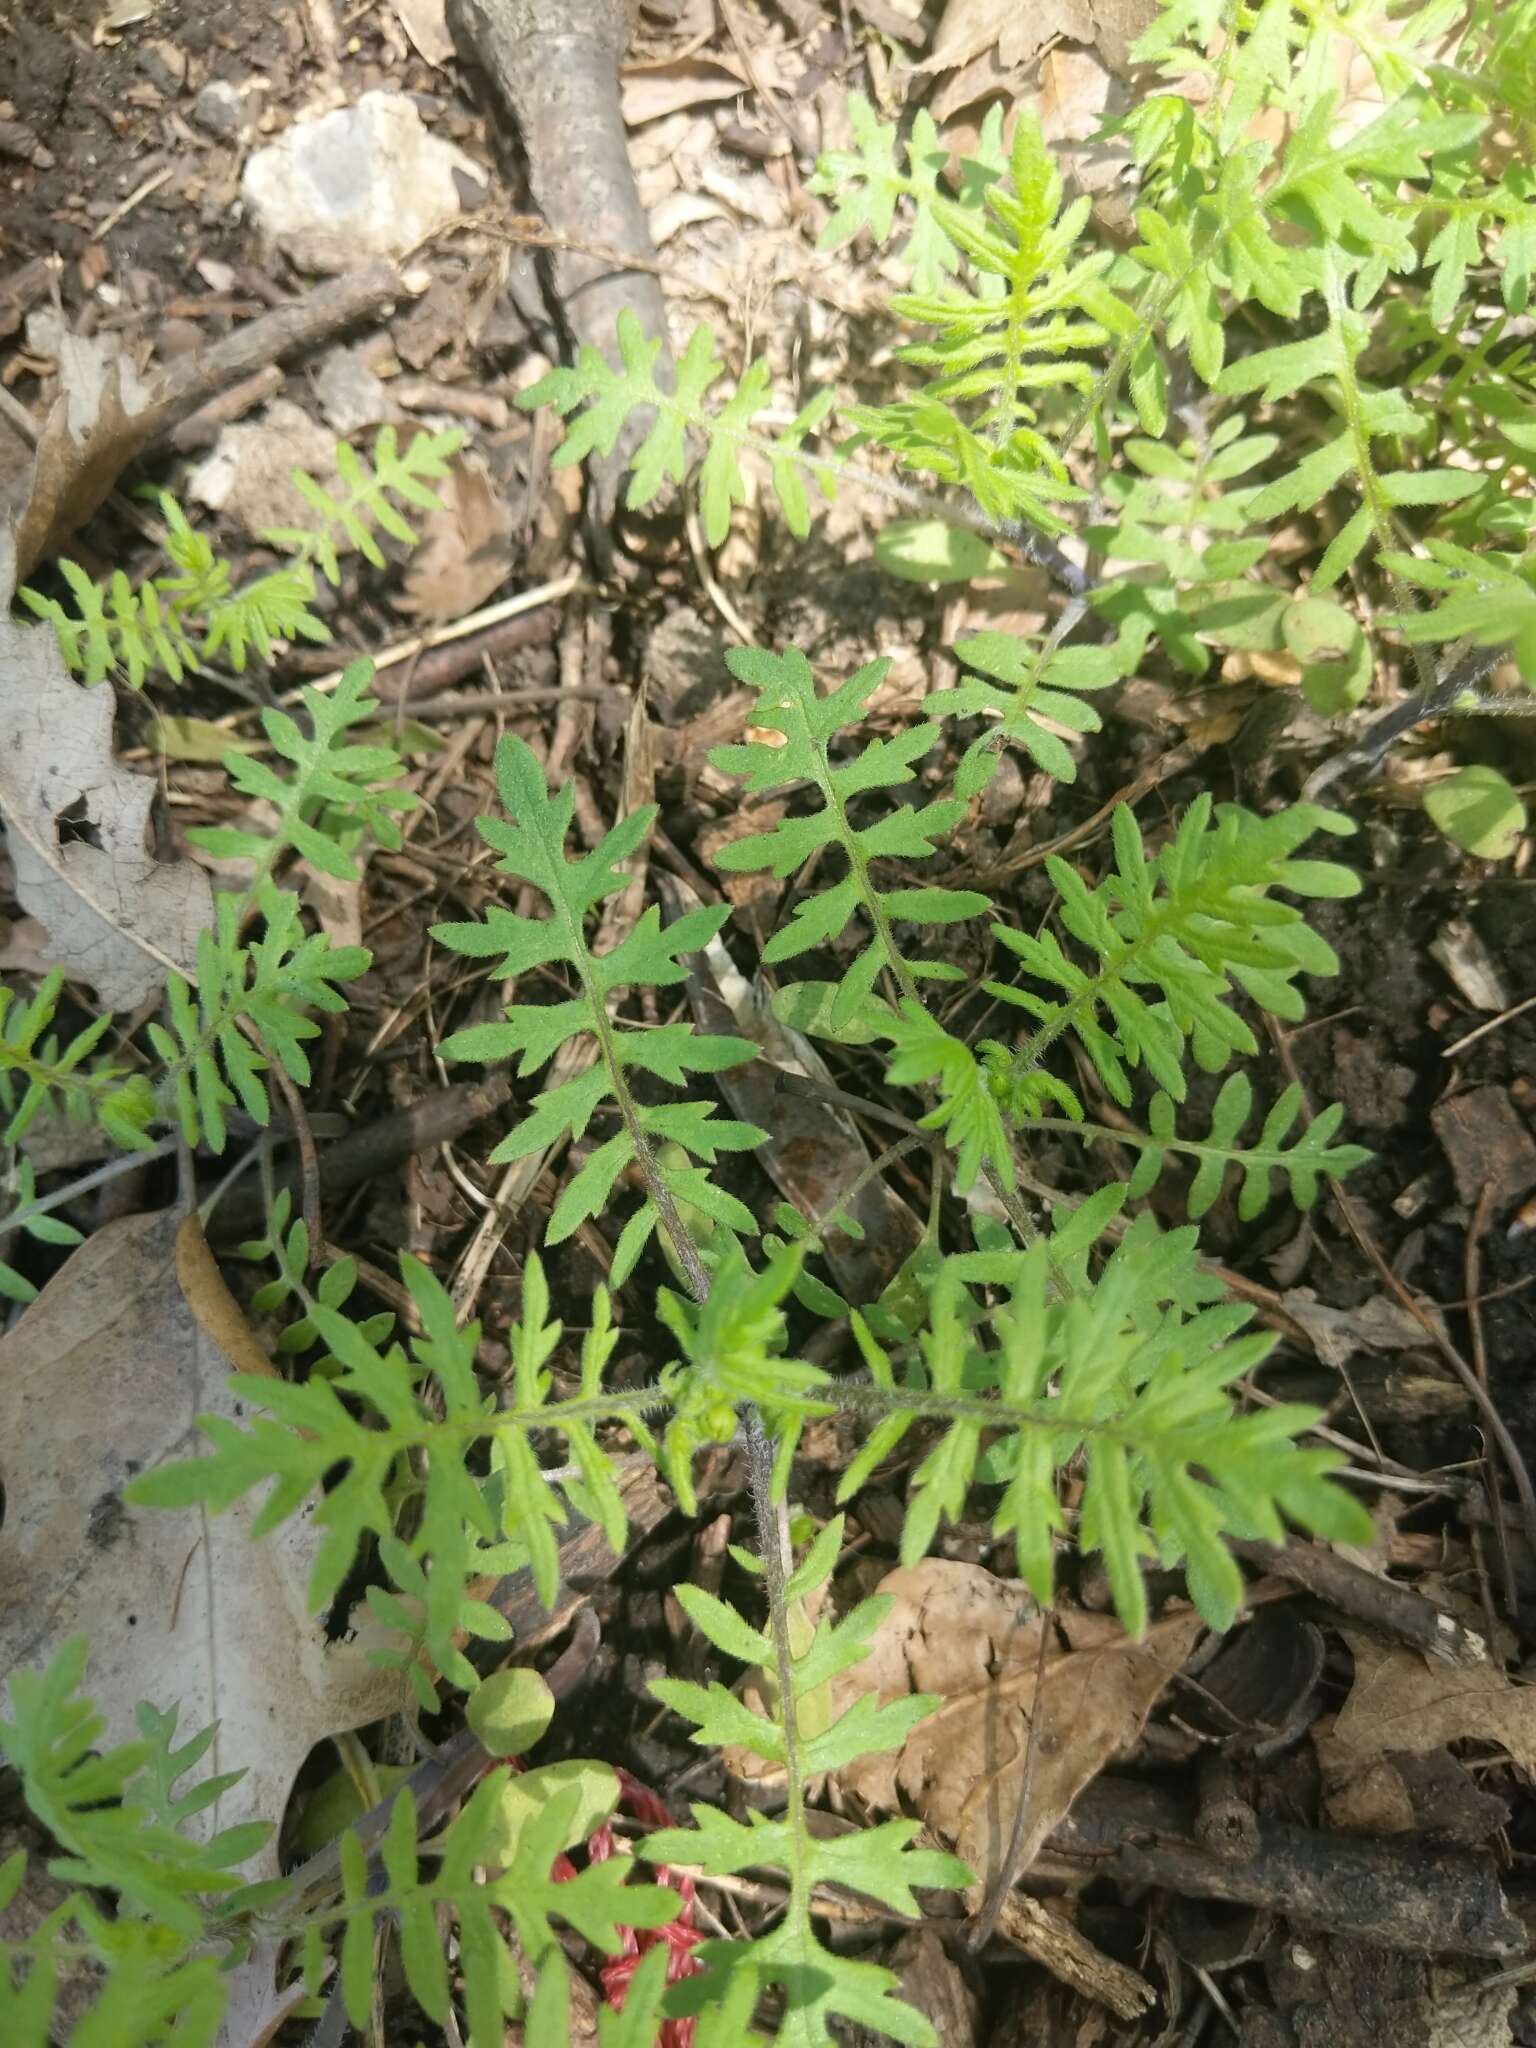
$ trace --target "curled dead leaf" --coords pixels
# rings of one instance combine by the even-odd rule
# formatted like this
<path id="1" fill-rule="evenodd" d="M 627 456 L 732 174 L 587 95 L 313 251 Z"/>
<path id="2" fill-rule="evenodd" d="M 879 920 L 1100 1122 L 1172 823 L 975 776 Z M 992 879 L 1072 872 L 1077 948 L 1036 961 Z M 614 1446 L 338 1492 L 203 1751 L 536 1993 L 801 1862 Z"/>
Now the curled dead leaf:
<path id="1" fill-rule="evenodd" d="M 834 1683 L 839 1706 L 873 1690 L 883 1702 L 916 1692 L 939 1693 L 944 1703 L 912 1732 L 899 1753 L 863 1757 L 838 1775 L 842 1786 L 882 1811 L 917 1813 L 986 1883 L 998 1872 L 1007 1851 L 1024 1780 L 1032 1720 L 1038 1722 L 1022 1842 L 1026 1866 L 1087 1784 L 1116 1757 L 1132 1749 L 1154 1705 L 1205 1629 L 1197 1614 L 1177 1610 L 1134 1642 L 1111 1617 L 1077 1612 L 1060 1614 L 1037 1690 L 1041 1618 L 1022 1582 L 998 1578 L 978 1566 L 932 1558 L 888 1574 L 877 1589 L 896 1603 L 875 1638 L 872 1655 Z"/>

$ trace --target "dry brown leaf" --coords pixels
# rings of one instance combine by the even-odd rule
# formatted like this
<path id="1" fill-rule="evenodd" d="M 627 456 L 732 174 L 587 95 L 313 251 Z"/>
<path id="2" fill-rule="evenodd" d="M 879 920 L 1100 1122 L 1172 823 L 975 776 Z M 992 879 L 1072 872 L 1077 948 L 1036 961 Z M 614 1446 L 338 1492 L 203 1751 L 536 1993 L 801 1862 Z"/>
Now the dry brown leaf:
<path id="1" fill-rule="evenodd" d="M 1465 1668 L 1427 1660 L 1418 1652 L 1401 1646 L 1388 1647 L 1362 1634 L 1344 1631 L 1355 1662 L 1354 1685 L 1329 1734 L 1318 1737 L 1318 1749 L 1331 1769 L 1349 1759 L 1358 1764 L 1389 1753 L 1423 1755 L 1462 1739 L 1495 1744 L 1526 1772 L 1536 1770 L 1536 1687 L 1514 1684 L 1496 1662 Z"/>
<path id="2" fill-rule="evenodd" d="M 949 0 L 931 54 L 913 68 L 953 74 L 934 95 L 929 110 L 941 125 L 961 108 L 1000 94 L 1013 101 L 1032 87 L 1031 69 L 1043 52 L 1061 40 L 1095 48 L 1111 71 L 1124 75 L 1130 70 L 1129 47 L 1156 14 L 1155 0 L 1047 0 L 1035 7 L 1020 7 L 1015 0 Z"/>
<path id="3" fill-rule="evenodd" d="M 15 575 L 25 578 L 103 504 L 121 472 L 148 444 L 231 383 L 300 346 L 322 340 L 362 314 L 374 312 L 398 293 L 399 280 L 391 264 L 370 263 L 248 323 L 231 335 L 171 364 L 141 390 L 131 382 L 131 368 L 120 356 L 108 365 L 99 391 L 76 392 L 65 368 L 61 393 L 45 421 L 25 491 L 9 498 L 12 508 L 20 506 L 14 535 Z"/>
<path id="4" fill-rule="evenodd" d="M 922 73 L 957 69 L 988 53 L 995 52 L 1003 71 L 1028 62 L 1057 35 L 1084 43 L 1092 40 L 1095 13 L 1089 0 L 1048 0 L 1046 5 L 1022 8 L 1013 0 L 948 0 L 931 53 L 912 68 Z"/>
<path id="5" fill-rule="evenodd" d="M 21 905 L 47 929 L 49 960 L 95 988 L 104 1008 L 130 1009 L 157 994 L 169 972 L 194 973 L 197 935 L 212 923 L 212 897 L 207 877 L 192 860 L 158 861 L 147 850 L 148 815 L 156 784 L 115 764 L 112 754 L 113 695 L 108 685 L 87 689 L 69 677 L 50 626 L 24 627 L 0 614 L 0 805 Z"/>
<path id="6" fill-rule="evenodd" d="M 136 1740 L 136 1703 L 179 1704 L 181 1740 L 217 1719 L 220 1727 L 203 1769 L 246 1774 L 191 1824 L 203 1836 L 247 1819 L 280 1819 L 297 1770 L 316 1743 L 394 1712 L 410 1695 L 400 1673 L 368 1664 L 370 1624 L 333 1644 L 307 1607 L 306 1588 L 319 1533 L 306 1512 L 258 1543 L 248 1535 L 260 1500 L 250 1497 L 224 1513 L 130 1509 L 121 1499 L 130 1479 L 201 1449 L 195 1414 L 242 1412 L 227 1387 L 233 1351 L 242 1370 L 271 1371 L 220 1280 L 198 1229 L 168 1212 L 121 1219 L 96 1233 L 74 1254 L 0 1344 L 0 1476 L 7 1513 L 0 1539 L 0 1669 L 43 1662 L 66 1638 L 84 1632 L 92 1644 L 86 1688 L 106 1715 L 108 1741 Z M 253 1879 L 277 1874 L 275 1836 L 245 1870 Z"/>
<path id="7" fill-rule="evenodd" d="M 736 97 L 750 88 L 746 72 L 733 58 L 712 55 L 670 60 L 656 65 L 627 67 L 621 81 L 621 110 L 626 126 L 635 127 L 703 103 Z"/>
<path id="8" fill-rule="evenodd" d="M 1138 1644 L 1110 1617 L 1073 1612 L 1059 1618 L 1073 1648 L 1048 1653 L 1038 1702 L 1036 1684 L 1040 1620 L 1026 1586 L 971 1565 L 929 1558 L 888 1574 L 877 1590 L 895 1600 L 867 1659 L 834 1682 L 839 1706 L 873 1690 L 883 1703 L 916 1692 L 937 1693 L 945 1703 L 915 1730 L 898 1754 L 864 1757 L 838 1775 L 841 1785 L 881 1810 L 915 1812 L 987 1883 L 1002 1865 L 1021 1792 L 1032 1716 L 1039 1716 L 1022 1853 L 1029 1862 L 1087 1784 L 1114 1758 L 1132 1748 L 1164 1687 L 1181 1667 L 1205 1627 L 1196 1613 L 1181 1611 L 1154 1625 Z"/>
<path id="9" fill-rule="evenodd" d="M 1134 102 L 1134 90 L 1116 76 L 1109 57 L 1101 50 L 1062 44 L 1046 52 L 1040 60 L 1037 101 L 1044 137 L 1054 148 L 1065 176 L 1075 189 L 1094 195 L 1095 217 L 1109 233 L 1128 232 L 1132 228 L 1140 176 L 1129 137 L 1118 132 L 1105 141 L 1096 140 L 1102 122 L 1124 115 Z"/>
<path id="10" fill-rule="evenodd" d="M 391 5 L 411 43 L 424 60 L 435 67 L 442 67 L 452 60 L 455 47 L 447 26 L 445 0 L 391 0 Z"/>
<path id="11" fill-rule="evenodd" d="M 61 393 L 45 419 L 33 460 L 26 501 L 16 525 L 15 544 L 18 575 L 26 577 L 39 562 L 51 556 L 103 504 L 121 474 L 165 425 L 165 407 L 146 402 L 146 394 L 126 358 L 119 356 L 106 365 L 100 382 L 73 386 L 61 361 Z"/>
<path id="12" fill-rule="evenodd" d="M 1297 1286 L 1281 1292 L 1276 1306 L 1301 1326 L 1320 1359 L 1335 1370 L 1345 1366 L 1358 1351 L 1397 1352 L 1417 1348 L 1426 1342 L 1425 1326 L 1388 1296 L 1374 1295 L 1354 1309 L 1340 1310 L 1318 1301 L 1314 1288 Z"/>
<path id="13" fill-rule="evenodd" d="M 443 506 L 426 514 L 419 527 L 422 539 L 410 558 L 402 593 L 395 600 L 397 609 L 436 621 L 458 620 L 487 602 L 508 576 L 511 565 L 512 512 L 485 470 L 475 460 L 456 457 L 449 476 L 438 488 Z"/>

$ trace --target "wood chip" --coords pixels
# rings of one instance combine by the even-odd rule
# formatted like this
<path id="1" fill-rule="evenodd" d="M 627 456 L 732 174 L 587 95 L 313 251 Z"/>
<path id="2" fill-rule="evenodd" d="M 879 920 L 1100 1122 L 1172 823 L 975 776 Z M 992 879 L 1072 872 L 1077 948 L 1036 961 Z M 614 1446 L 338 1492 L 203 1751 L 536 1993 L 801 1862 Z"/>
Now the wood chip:
<path id="1" fill-rule="evenodd" d="M 1492 1205 L 1502 1208 L 1536 1186 L 1536 1142 L 1503 1088 L 1488 1085 L 1456 1096 L 1434 1107 L 1430 1119 L 1451 1167 L 1460 1201 L 1473 1206 L 1489 1187 Z"/>

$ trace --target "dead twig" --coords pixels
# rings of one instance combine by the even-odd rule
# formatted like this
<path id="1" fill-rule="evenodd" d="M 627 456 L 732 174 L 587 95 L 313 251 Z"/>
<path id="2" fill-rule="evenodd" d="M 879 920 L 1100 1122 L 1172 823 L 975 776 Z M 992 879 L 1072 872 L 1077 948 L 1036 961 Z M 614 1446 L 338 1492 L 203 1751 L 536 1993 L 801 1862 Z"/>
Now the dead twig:
<path id="1" fill-rule="evenodd" d="M 386 1174 L 412 1154 L 445 1143 L 502 1106 L 510 1091 L 510 1080 L 502 1071 L 477 1084 L 454 1083 L 319 1150 L 316 1157 L 320 1193 L 329 1200 Z M 260 1188 L 227 1195 L 209 1221 L 223 1243 L 251 1236 L 263 1228 L 268 1206 Z M 301 1173 L 292 1165 L 274 1176 L 274 1189 L 299 1190 Z"/>
<path id="2" fill-rule="evenodd" d="M 1473 1368 L 1485 1392 L 1490 1392 L 1487 1355 L 1481 1308 L 1481 1246 L 1499 1189 L 1491 1179 L 1482 1185 L 1466 1235 L 1464 1248 L 1463 1277 Z M 1518 1584 L 1510 1552 L 1507 1525 L 1502 1514 L 1495 1517 L 1495 1537 L 1508 1614 L 1518 1621 L 1520 1606 Z M 1484 1483 L 1490 1502 L 1498 1499 L 1498 1478 L 1496 1464 L 1485 1446 L 1483 1461 Z M 1491 1600 L 1484 1598 L 1490 1610 L 1488 1617 L 1492 1634 Z M 1484 1573 L 1478 1574 L 1486 1586 Z"/>
<path id="3" fill-rule="evenodd" d="M 1443 1049 L 1442 1057 L 1449 1059 L 1458 1055 L 1474 1043 L 1536 1007 L 1536 995 L 1532 995 L 1480 1024 L 1462 1037 Z"/>
<path id="4" fill-rule="evenodd" d="M 320 1173 L 315 1143 L 302 1096 L 280 1060 L 275 1057 L 262 1034 L 250 1018 L 239 1018 L 239 1027 L 261 1053 L 285 1101 L 299 1155 L 301 1211 L 307 1232 L 310 1260 L 317 1256 L 324 1237 L 320 1197 Z"/>
<path id="5" fill-rule="evenodd" d="M 1508 1909 L 1492 1858 L 1462 1851 L 1429 1849 L 1399 1837 L 1373 1839 L 1260 1820 L 1257 1854 L 1241 1862 L 1208 1852 L 1194 1840 L 1194 1803 L 1159 1787 L 1104 1775 L 1087 1787 L 1046 1844 L 1052 1868 L 1068 1867 L 1080 1880 L 1084 1868 L 1127 1883 L 1157 1886 L 1186 1896 L 1246 1905 L 1349 1938 L 1420 1954 L 1450 1953 L 1506 1959 L 1525 1953 L 1527 1938 L 1523 1923 Z"/>
<path id="6" fill-rule="evenodd" d="M 1321 764 L 1309 777 L 1301 790 L 1302 801 L 1316 801 L 1322 793 L 1350 769 L 1376 765 L 1395 742 L 1419 724 L 1446 714 L 1465 691 L 1476 688 L 1507 656 L 1503 646 L 1490 649 L 1478 649 L 1443 668 L 1430 683 L 1374 720 L 1357 741 Z"/>
<path id="7" fill-rule="evenodd" d="M 1481 1668 L 1489 1663 L 1488 1645 L 1482 1637 L 1413 1589 L 1369 1571 L 1331 1551 L 1295 1540 L 1280 1546 L 1234 1538 L 1231 1548 L 1241 1557 L 1263 1571 L 1283 1577 L 1338 1610 L 1382 1634 L 1457 1668 Z"/>
<path id="8" fill-rule="evenodd" d="M 478 635 L 489 636 L 489 630 L 556 604 L 582 587 L 581 574 L 574 572 L 516 594 L 445 626 L 416 634 L 371 656 L 376 673 L 420 657 L 415 674 L 426 688 L 452 678 L 427 666 L 430 652 Z M 344 670 L 335 668 L 306 685 L 326 693 L 338 687 Z M 451 671 L 455 677 L 477 666 L 486 647 L 482 642 L 467 655 L 465 666 Z M 231 728 L 249 720 L 255 712 L 244 710 L 226 715 L 219 723 Z M 544 637 L 543 626 L 534 634 L 525 628 L 522 634 L 502 643 L 502 647 Z M 285 706 L 303 701 L 303 686 L 284 692 L 278 701 Z M 381 689 L 380 695 L 395 694 Z"/>
<path id="9" fill-rule="evenodd" d="M 963 881 L 990 887 L 1045 862 L 1051 856 L 1064 854 L 1093 836 L 1111 817 L 1120 804 L 1132 807 L 1153 789 L 1190 766 L 1196 757 L 1196 750 L 1186 743 L 1175 747 L 1108 799 L 1078 826 L 1048 843 L 1027 848 L 1015 855 L 1005 853 L 1000 861 L 987 868 L 960 866 L 943 877 L 947 886 Z"/>
<path id="10" fill-rule="evenodd" d="M 1033 1788 L 1040 1719 L 1039 1703 L 1044 1687 L 1047 1652 L 1055 1627 L 1055 1608 L 1046 1608 L 1038 1613 L 1039 1633 L 1034 1679 L 1034 1691 L 1021 1782 L 1007 1848 L 982 1904 L 967 1935 L 967 1944 L 974 1953 L 980 1953 L 996 1930 L 1007 1897 L 1026 1872 L 1025 1839 Z"/>

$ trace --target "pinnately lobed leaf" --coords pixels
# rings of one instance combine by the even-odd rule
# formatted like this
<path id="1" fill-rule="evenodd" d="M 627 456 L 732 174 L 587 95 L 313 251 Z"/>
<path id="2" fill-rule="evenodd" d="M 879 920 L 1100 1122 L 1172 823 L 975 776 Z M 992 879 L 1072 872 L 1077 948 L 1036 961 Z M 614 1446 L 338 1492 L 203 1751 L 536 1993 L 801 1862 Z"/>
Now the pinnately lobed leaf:
<path id="1" fill-rule="evenodd" d="M 1272 1348 L 1181 1228 L 1138 1205 L 1173 1168 L 1192 1218 L 1230 1194 L 1241 1225 L 1283 1188 L 1301 1209 L 1368 1156 L 1290 1086 L 1265 1108 L 1249 1076 L 1256 1010 L 1292 1023 L 1338 959 L 1303 910 L 1358 890 L 1354 872 L 1305 848 L 1352 826 L 1312 803 L 1251 809 L 1198 794 L 1176 819 L 1115 804 L 1088 831 L 1017 838 L 989 780 L 1011 752 L 1037 809 L 1130 716 L 1144 670 L 1216 678 L 1231 654 L 1326 718 L 1354 709 L 1405 647 L 1441 687 L 1458 643 L 1536 676 L 1529 480 L 1536 388 L 1522 331 L 1536 246 L 1536 182 L 1512 134 L 1534 109 L 1529 6 L 1399 9 L 1388 37 L 1367 13 L 1165 0 L 1138 53 L 1165 77 L 1113 124 L 1137 166 L 1138 215 L 1111 244 L 1026 109 L 995 109 L 957 161 L 924 109 L 901 132 L 858 98 L 810 188 L 830 202 L 822 245 L 877 244 L 898 268 L 896 370 L 885 400 L 840 409 L 814 334 L 807 403 L 783 404 L 777 346 L 731 375 L 731 348 L 701 325 L 665 374 L 659 341 L 622 315 L 614 360 L 588 348 L 523 394 L 565 421 L 560 464 L 611 451 L 636 421 L 629 505 L 694 490 L 705 547 L 720 546 L 765 489 L 797 537 L 847 478 L 898 498 L 874 558 L 908 582 L 992 581 L 956 653 L 960 679 L 908 714 L 885 656 L 829 681 L 798 647 L 732 649 L 725 667 L 756 696 L 743 736 L 711 757 L 757 816 L 715 865 L 777 886 L 738 1035 L 706 1028 L 697 956 L 720 953 L 730 906 L 634 911 L 629 893 L 654 806 L 599 827 L 516 733 L 496 746 L 497 811 L 478 821 L 497 879 L 471 866 L 435 939 L 506 990 L 464 1000 L 442 1056 L 506 1066 L 514 1107 L 488 1161 L 549 1177 L 499 1254 L 516 1298 L 487 1337 L 424 1259 L 401 1257 L 399 1311 L 363 1310 L 359 1262 L 325 1256 L 286 1196 L 245 1254 L 270 1266 L 253 1310 L 276 1320 L 281 1374 L 238 1378 L 243 1418 L 207 1417 L 203 1453 L 137 1480 L 130 1505 L 217 1509 L 257 1492 L 261 1533 L 306 1515 L 321 1533 L 308 1604 L 326 1610 L 368 1559 L 367 1607 L 427 1713 L 462 1692 L 466 1722 L 500 1761 L 430 1834 L 407 1785 L 364 1840 L 346 1830 L 314 1896 L 238 1885 L 243 1838 L 193 1839 L 229 1774 L 199 1777 L 214 1738 L 146 1702 L 137 1743 L 104 1748 L 79 1642 L 13 1677 L 0 1746 L 56 1850 L 66 1897 L 37 1934 L 0 1937 L 0 2001 L 27 2048 L 55 2032 L 62 1967 L 89 1951 L 106 1972 L 80 2048 L 201 2048 L 219 2029 L 230 1972 L 258 1938 L 291 1941 L 313 1991 L 330 1966 L 354 2023 L 374 2022 L 382 1932 L 427 2023 L 565 2048 L 572 2012 L 569 1950 L 588 1943 L 626 2002 L 598 2021 L 603 2048 L 738 2048 L 771 2021 L 786 2048 L 830 2048 L 847 2027 L 930 2048 L 936 2034 L 889 1973 L 826 1933 L 829 1886 L 903 1916 L 972 1874 L 902 1817 L 827 1834 L 811 1811 L 822 1780 L 868 1752 L 899 1750 L 933 1702 L 835 1696 L 885 1622 L 881 1599 L 824 1605 L 845 1532 L 788 1499 L 806 1427 L 846 1413 L 853 1445 L 839 1500 L 906 1460 L 900 1559 L 914 1564 L 986 1494 L 994 1532 L 1039 1602 L 1054 1600 L 1064 1542 L 1097 1555 L 1123 1626 L 1148 1626 L 1150 1571 L 1174 1569 L 1215 1628 L 1242 1612 L 1238 1540 L 1368 1541 L 1372 1523 L 1306 1407 L 1249 1398 Z M 10 1145 L 58 1116 L 152 1152 L 158 1125 L 215 1154 L 310 1077 L 316 1041 L 372 964 L 305 916 L 304 873 L 361 886 L 369 843 L 398 850 L 414 796 L 356 662 L 226 760 L 240 815 L 193 837 L 243 874 L 133 1043 L 67 1017 L 63 972 L 0 998 L 0 1109 Z M 509 1626 L 486 1587 L 522 1572 L 553 1608 L 576 1515 L 623 1553 L 631 1459 L 655 1465 L 684 1515 L 697 1512 L 701 1452 L 744 1451 L 762 1554 L 736 1549 L 737 1581 L 676 1594 L 719 1671 L 654 1685 L 701 1747 L 746 1751 L 777 1784 L 772 1812 L 694 1811 L 633 1845 L 667 1882 L 641 1884 L 608 1827 L 627 1782 L 600 1761 L 524 1759 L 563 1708 L 527 1667 L 480 1675 Z M 383 431 L 370 452 L 338 450 L 335 483 L 296 479 L 311 523 L 267 536 L 284 559 L 247 585 L 167 497 L 164 572 L 138 584 L 60 564 L 57 594 L 21 593 L 89 683 L 182 678 L 320 638 L 348 548 L 377 570 L 435 501 L 458 437 Z M 919 1241 L 871 1301 L 846 1302 L 817 1271 L 833 1232 L 857 1233 L 847 1189 L 779 1204 L 760 1238 L 762 1130 L 719 1099 L 776 1063 L 901 1133 L 879 1160 L 849 1159 L 856 1189 L 897 1163 L 929 1196 Z M 1430 787 L 1430 820 L 1478 859 L 1508 856 L 1526 822 L 1520 795 L 1491 767 L 1468 766 Z M 1043 1136 L 1134 1153 L 1131 1175 L 1042 1220 L 1019 1197 L 1024 1148 Z M 672 1864 L 727 1880 L 770 1869 L 779 1905 L 754 1938 L 703 1940 Z M 22 1159 L 10 1169 L 0 1295 L 25 1301 L 32 1250 L 74 1237 Z M 1051 886 L 1013 925 L 969 882 L 1023 861 Z M 809 1340 L 846 1315 L 865 1372 L 834 1371 Z M 588 1300 L 536 1244 L 610 1264 Z M 1335 90 L 1364 61 L 1382 106 L 1362 121 Z M 686 1288 L 635 1294 L 650 1238 Z M 1070 598 L 1047 624 L 1033 580 L 1041 563 Z M 841 1048 L 818 1085 L 794 1031 Z M 0 1862 L 0 1905 L 21 1895 L 25 1861 Z M 729 939 L 744 981 L 750 920 Z"/>

